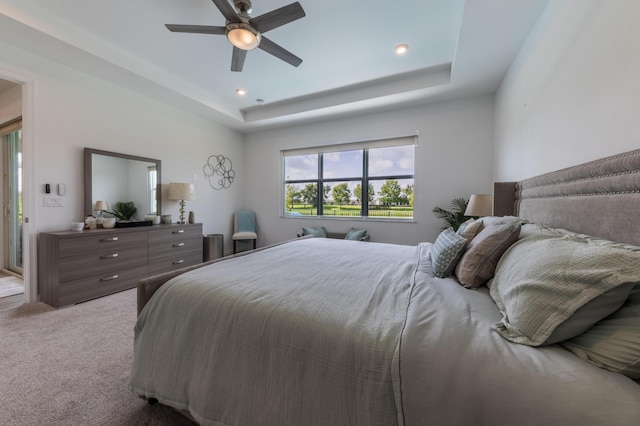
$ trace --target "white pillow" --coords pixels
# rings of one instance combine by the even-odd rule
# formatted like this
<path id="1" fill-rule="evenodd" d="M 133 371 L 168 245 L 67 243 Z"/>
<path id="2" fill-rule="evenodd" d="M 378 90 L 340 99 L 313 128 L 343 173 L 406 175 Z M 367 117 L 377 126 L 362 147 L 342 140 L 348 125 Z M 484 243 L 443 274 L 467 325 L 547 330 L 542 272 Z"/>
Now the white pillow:
<path id="1" fill-rule="evenodd" d="M 532 346 L 547 344 L 574 337 L 620 307 L 626 299 L 633 285 L 640 280 L 640 253 L 588 243 L 586 240 L 569 236 L 535 235 L 516 242 L 505 252 L 497 266 L 490 292 L 504 318 L 491 327 L 502 336 L 511 341 Z M 552 335 L 560 325 L 573 320 L 577 326 L 565 325 L 561 334 Z M 589 309 L 579 310 L 588 303 Z"/>

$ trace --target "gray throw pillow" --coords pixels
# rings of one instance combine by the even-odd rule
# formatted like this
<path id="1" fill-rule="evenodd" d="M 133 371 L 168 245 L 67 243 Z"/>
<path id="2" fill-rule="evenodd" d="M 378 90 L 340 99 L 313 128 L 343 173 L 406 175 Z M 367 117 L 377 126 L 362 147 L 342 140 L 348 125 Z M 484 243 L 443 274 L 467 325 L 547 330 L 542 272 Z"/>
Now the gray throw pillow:
<path id="1" fill-rule="evenodd" d="M 303 231 L 303 235 L 311 235 L 315 237 L 327 238 L 327 234 L 326 229 L 324 226 L 318 227 L 312 228 L 314 227 L 304 227 L 303 225 L 302 229 Z"/>
<path id="2" fill-rule="evenodd" d="M 462 256 L 469 240 L 457 234 L 451 227 L 441 232 L 431 248 L 431 254 L 432 267 L 434 275 L 442 278 L 452 275 L 457 263 Z"/>
<path id="3" fill-rule="evenodd" d="M 344 239 L 349 240 L 354 240 L 358 241 L 362 239 L 367 233 L 367 231 L 362 229 L 362 230 L 351 228 L 346 234 L 344 238 Z"/>

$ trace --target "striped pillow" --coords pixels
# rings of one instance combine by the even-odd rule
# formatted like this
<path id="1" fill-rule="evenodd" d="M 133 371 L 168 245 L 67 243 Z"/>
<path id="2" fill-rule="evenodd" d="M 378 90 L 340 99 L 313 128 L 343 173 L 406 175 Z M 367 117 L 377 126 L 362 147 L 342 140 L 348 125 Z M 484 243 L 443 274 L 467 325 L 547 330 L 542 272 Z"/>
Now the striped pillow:
<path id="1" fill-rule="evenodd" d="M 467 239 L 457 234 L 452 228 L 448 228 L 440 233 L 432 247 L 431 252 L 432 267 L 434 275 L 441 278 L 451 276 L 458 262 L 464 253 L 468 242 Z"/>

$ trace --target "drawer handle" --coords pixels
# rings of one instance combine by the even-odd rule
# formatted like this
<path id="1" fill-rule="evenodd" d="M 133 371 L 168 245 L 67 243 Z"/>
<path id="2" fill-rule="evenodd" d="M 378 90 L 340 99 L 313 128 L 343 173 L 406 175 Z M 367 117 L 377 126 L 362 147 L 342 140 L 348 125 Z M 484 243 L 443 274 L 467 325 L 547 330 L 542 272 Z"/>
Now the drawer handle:
<path id="1" fill-rule="evenodd" d="M 183 247 L 184 245 L 184 244 L 182 241 L 181 243 L 173 244 L 173 247 L 179 248 L 177 247 Z"/>
<path id="2" fill-rule="evenodd" d="M 184 259 L 180 259 L 180 260 L 173 261 L 173 263 L 174 265 L 181 264 L 184 262 Z"/>
<path id="3" fill-rule="evenodd" d="M 112 253 L 114 254 L 104 255 L 100 256 L 100 259 L 107 259 L 116 258 L 118 257 L 118 253 Z"/>
<path id="4" fill-rule="evenodd" d="M 99 280 L 102 281 L 109 281 L 114 280 L 118 278 L 118 276 L 116 273 L 115 275 L 108 277 L 103 277 Z"/>
<path id="5" fill-rule="evenodd" d="M 109 237 L 100 239 L 100 242 L 111 242 L 118 241 L 118 237 L 116 236 L 112 237 Z"/>
<path id="6" fill-rule="evenodd" d="M 183 229 L 181 229 L 173 231 L 174 234 L 181 234 L 185 232 Z"/>

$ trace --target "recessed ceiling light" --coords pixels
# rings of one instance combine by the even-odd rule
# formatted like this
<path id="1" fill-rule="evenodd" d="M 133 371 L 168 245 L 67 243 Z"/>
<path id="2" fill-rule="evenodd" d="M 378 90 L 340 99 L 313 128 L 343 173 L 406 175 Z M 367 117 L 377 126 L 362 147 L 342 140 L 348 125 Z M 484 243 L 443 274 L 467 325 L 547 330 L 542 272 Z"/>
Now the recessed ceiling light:
<path id="1" fill-rule="evenodd" d="M 236 88 L 236 93 L 241 96 L 244 96 L 246 94 L 246 90 L 244 89 L 239 89 L 241 88 L 237 89 Z"/>
<path id="2" fill-rule="evenodd" d="M 396 46 L 395 50 L 397 55 L 403 55 L 408 51 L 409 47 L 407 44 L 401 44 L 397 46 Z"/>

